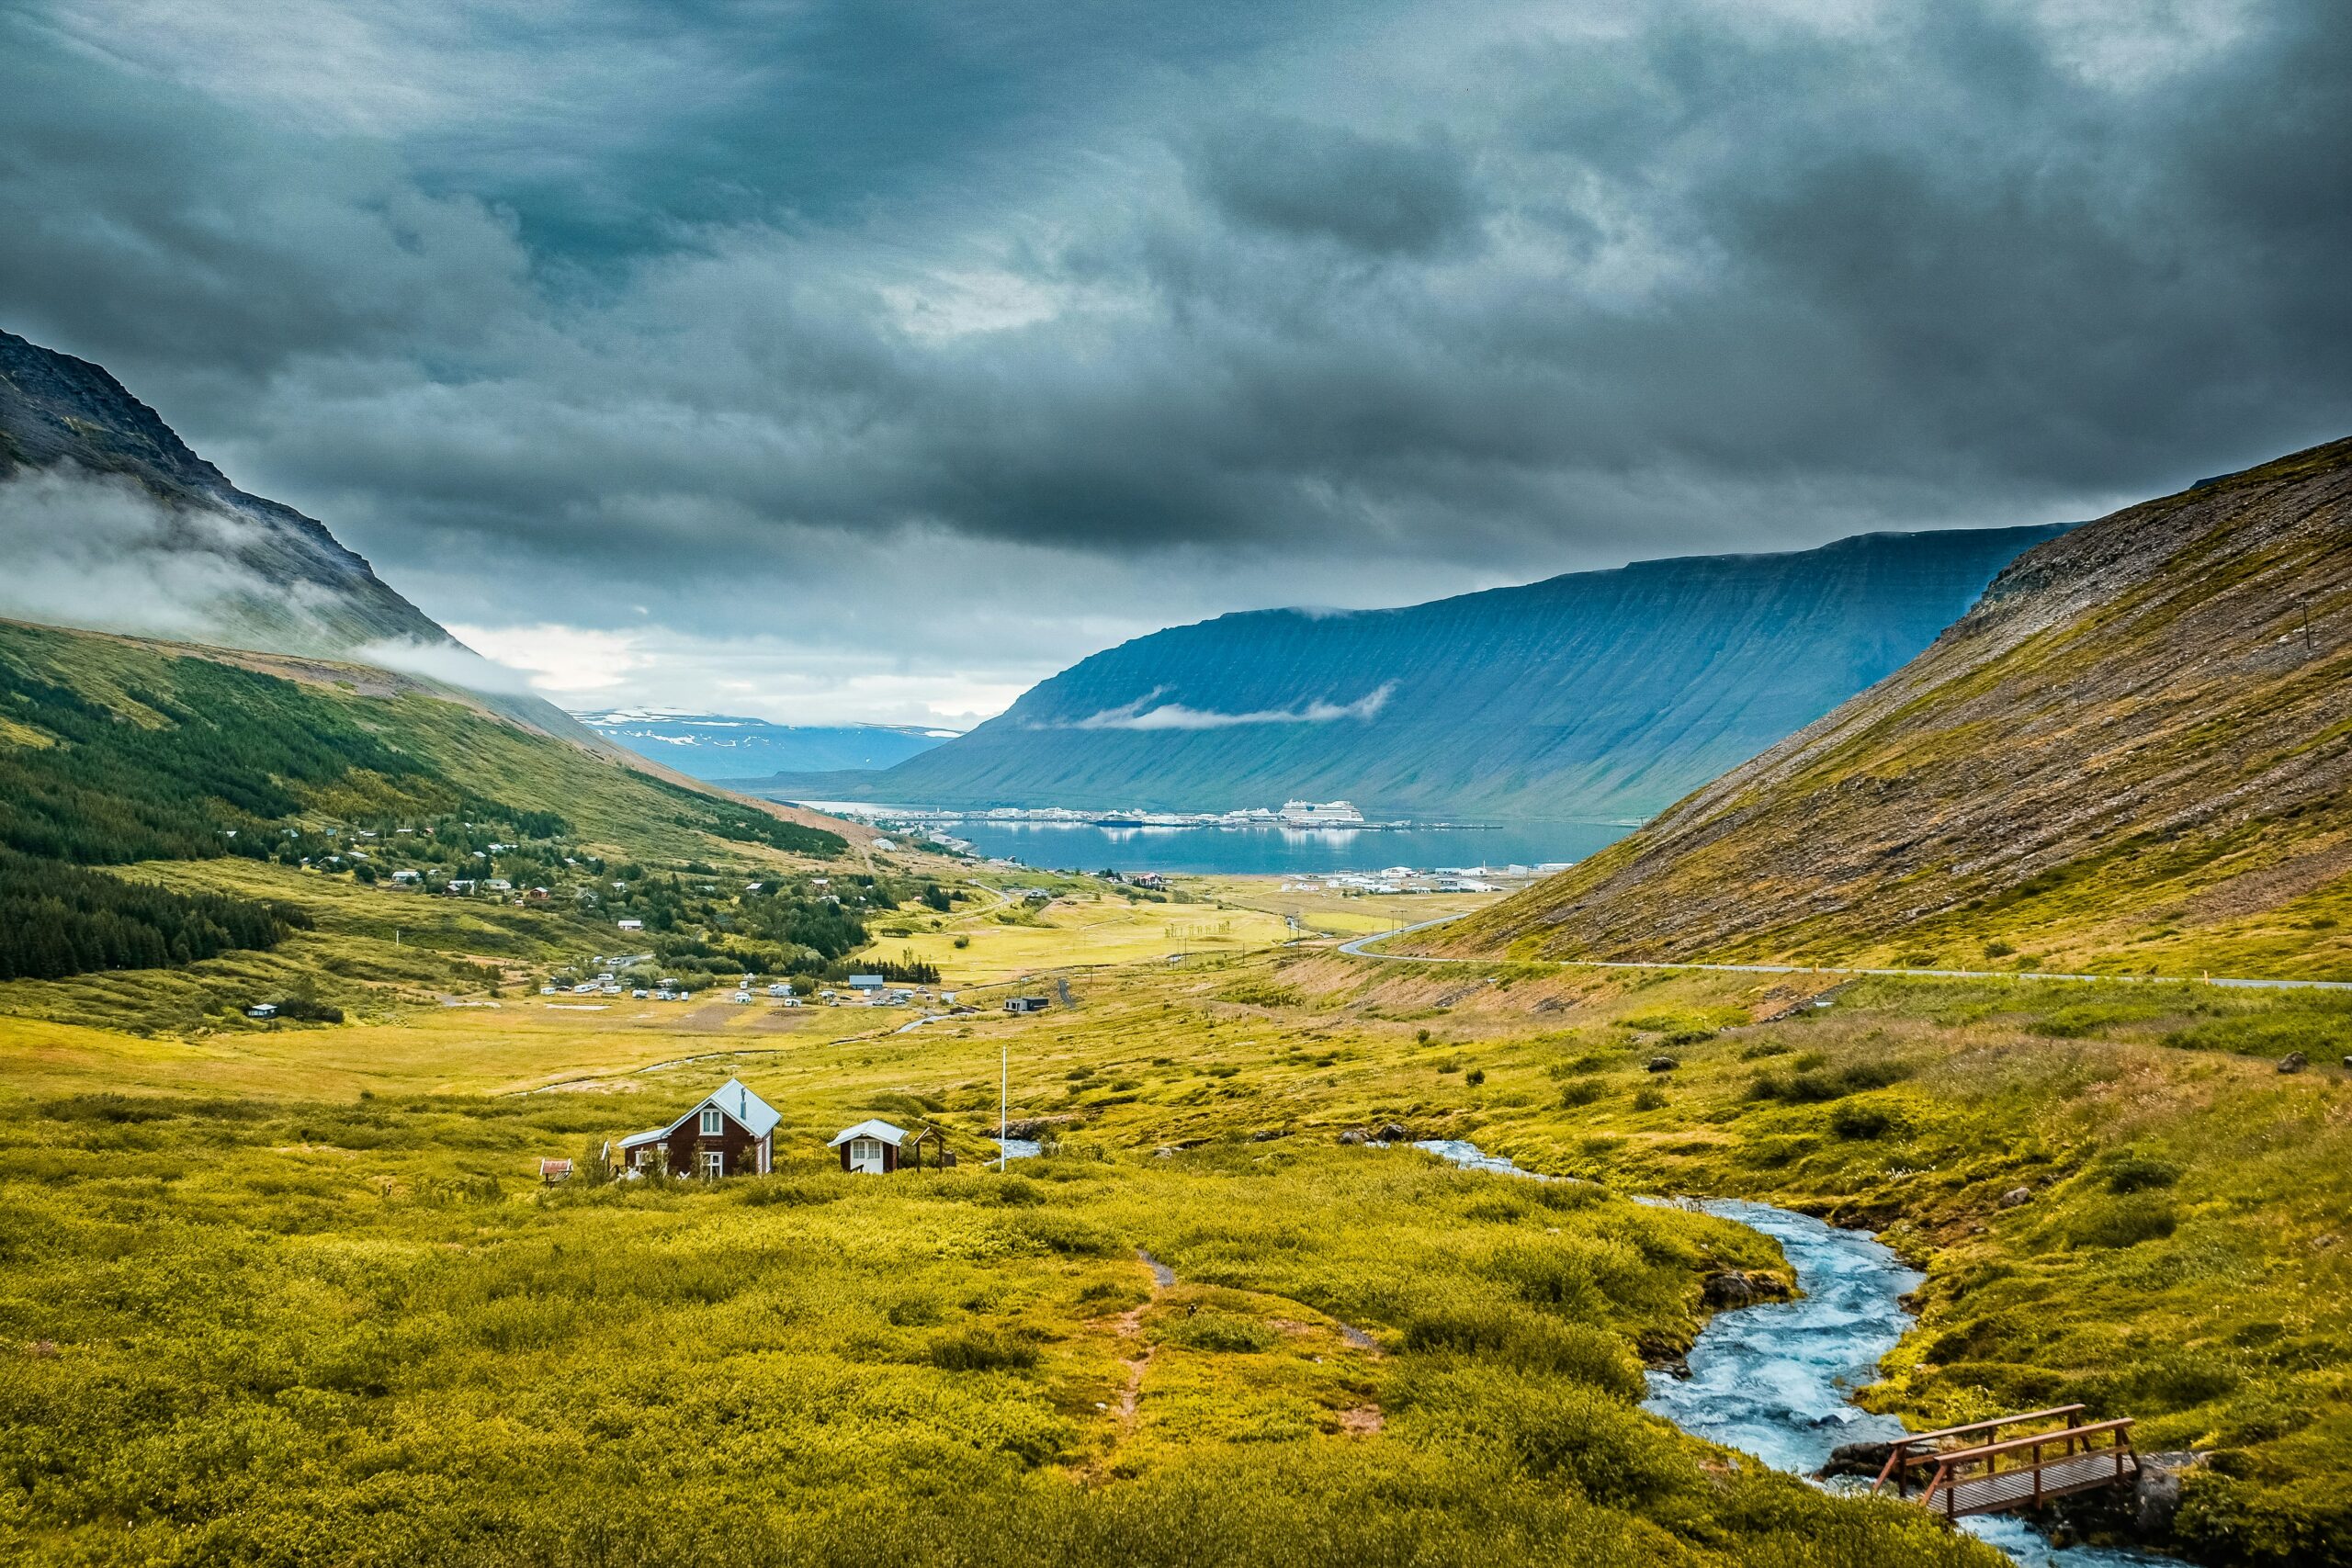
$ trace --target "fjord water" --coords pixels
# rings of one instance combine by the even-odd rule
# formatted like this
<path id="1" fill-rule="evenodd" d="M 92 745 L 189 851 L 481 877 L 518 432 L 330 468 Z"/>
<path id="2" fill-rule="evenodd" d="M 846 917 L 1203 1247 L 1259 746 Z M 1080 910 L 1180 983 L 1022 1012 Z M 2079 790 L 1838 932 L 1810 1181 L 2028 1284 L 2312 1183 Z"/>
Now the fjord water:
<path id="1" fill-rule="evenodd" d="M 1810 1476 L 1841 1443 L 1892 1439 L 1905 1430 L 1898 1418 L 1864 1412 L 1849 1401 L 1851 1391 L 1873 1380 L 1876 1365 L 1914 1323 L 1902 1300 L 1925 1280 L 1866 1231 L 1839 1229 L 1812 1217 L 1770 1205 L 1740 1200 L 1656 1200 L 1670 1201 L 1749 1226 L 1777 1241 L 1797 1274 L 1798 1299 L 1717 1313 L 1702 1329 L 1687 1358 L 1688 1377 L 1653 1370 L 1645 1408 L 1701 1438 L 1755 1455 L 1773 1467 Z M 2148 1568 L 2175 1561 L 2133 1551 L 2090 1547 L 2053 1548 L 2015 1516 L 1962 1520 L 1962 1527 L 2032 1568 Z M 1462 1140 L 1431 1140 L 1414 1145 L 1469 1169 L 1544 1179 Z"/>
<path id="2" fill-rule="evenodd" d="M 1105 828 L 1093 825 L 967 820 L 943 830 L 971 842 L 979 854 L 1013 859 L 1034 867 L 1171 874 L 1313 875 L 1403 866 L 1417 868 L 1533 865 L 1582 859 L 1633 830 L 1631 824 L 1574 821 L 1531 822 L 1480 829 L 1331 829 Z"/>

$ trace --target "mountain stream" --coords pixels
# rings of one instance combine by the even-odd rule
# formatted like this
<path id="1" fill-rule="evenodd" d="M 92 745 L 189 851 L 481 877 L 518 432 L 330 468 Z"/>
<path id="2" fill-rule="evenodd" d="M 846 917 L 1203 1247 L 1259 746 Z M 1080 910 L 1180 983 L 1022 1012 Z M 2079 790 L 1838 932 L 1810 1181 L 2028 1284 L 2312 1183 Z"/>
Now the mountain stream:
<path id="1" fill-rule="evenodd" d="M 1899 1419 L 1861 1411 L 1848 1395 L 1873 1379 L 1876 1364 L 1913 1325 L 1901 1299 L 1924 1280 L 1868 1232 L 1840 1229 L 1792 1211 L 1743 1200 L 1657 1200 L 1732 1220 L 1774 1238 L 1796 1271 L 1799 1297 L 1717 1313 L 1699 1335 L 1688 1357 L 1689 1376 L 1653 1370 L 1645 1408 L 1701 1438 L 1753 1454 L 1773 1467 L 1810 1476 L 1839 1444 L 1893 1438 L 1904 1431 Z M 2015 1516 L 1969 1517 L 1961 1526 L 2030 1568 L 2138 1568 L 2178 1561 L 2120 1549 L 2052 1546 Z M 1465 1168 L 1551 1180 L 1460 1140 L 1430 1140 L 1414 1145 Z"/>

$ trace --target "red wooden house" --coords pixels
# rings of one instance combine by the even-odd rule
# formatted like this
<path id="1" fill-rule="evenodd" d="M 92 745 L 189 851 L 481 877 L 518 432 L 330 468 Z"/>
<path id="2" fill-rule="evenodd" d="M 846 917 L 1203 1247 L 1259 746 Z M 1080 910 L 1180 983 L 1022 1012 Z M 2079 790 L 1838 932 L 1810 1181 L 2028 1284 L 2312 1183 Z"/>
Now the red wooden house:
<path id="1" fill-rule="evenodd" d="M 617 1168 L 641 1173 L 664 1168 L 673 1176 L 712 1179 L 741 1174 L 767 1174 L 772 1167 L 772 1136 L 781 1116 L 739 1080 L 731 1079 L 669 1125 L 642 1132 L 605 1145 L 605 1159 Z"/>

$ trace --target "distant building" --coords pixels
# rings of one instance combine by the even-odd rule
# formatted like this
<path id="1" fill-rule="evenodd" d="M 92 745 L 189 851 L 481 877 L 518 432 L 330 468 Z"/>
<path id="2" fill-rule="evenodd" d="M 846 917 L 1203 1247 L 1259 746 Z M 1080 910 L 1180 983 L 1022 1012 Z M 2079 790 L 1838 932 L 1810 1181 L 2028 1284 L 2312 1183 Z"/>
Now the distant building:
<path id="1" fill-rule="evenodd" d="M 846 982 L 850 987 L 863 993 L 870 993 L 881 990 L 886 984 L 884 977 L 877 975 L 853 975 L 848 977 Z"/>
<path id="2" fill-rule="evenodd" d="M 620 919 L 616 920 L 617 929 L 627 931 L 641 931 L 644 928 L 644 921 L 640 919 Z"/>
<path id="3" fill-rule="evenodd" d="M 772 1168 L 772 1134 L 781 1116 L 738 1079 L 732 1079 L 669 1125 L 637 1134 L 604 1146 L 605 1160 L 639 1173 L 664 1168 L 673 1175 L 714 1179 L 734 1174 L 767 1174 Z"/>
<path id="4" fill-rule="evenodd" d="M 1004 1004 L 1004 1011 L 1015 1014 L 1025 1014 L 1040 1012 L 1046 1010 L 1049 1004 L 1048 998 L 1040 996 L 1009 998 Z"/>
<path id="5" fill-rule="evenodd" d="M 257 1003 L 245 1010 L 246 1017 L 260 1020 L 275 1019 L 278 1010 L 274 1004 Z"/>

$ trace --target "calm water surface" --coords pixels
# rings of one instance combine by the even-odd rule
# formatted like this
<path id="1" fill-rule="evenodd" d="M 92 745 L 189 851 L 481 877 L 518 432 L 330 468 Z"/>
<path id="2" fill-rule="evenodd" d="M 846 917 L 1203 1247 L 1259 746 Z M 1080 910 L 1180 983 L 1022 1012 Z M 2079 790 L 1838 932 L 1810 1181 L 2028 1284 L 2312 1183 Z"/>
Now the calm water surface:
<path id="1" fill-rule="evenodd" d="M 1629 825 L 1589 822 L 1523 823 L 1488 829 L 1356 830 L 1326 829 L 1102 828 L 1091 825 L 968 821 L 941 829 L 970 841 L 980 854 L 1011 858 L 1037 868 L 1203 874 L 1316 874 L 1403 866 L 1419 869 L 1577 861 L 1584 858 L 1633 830 Z"/>

